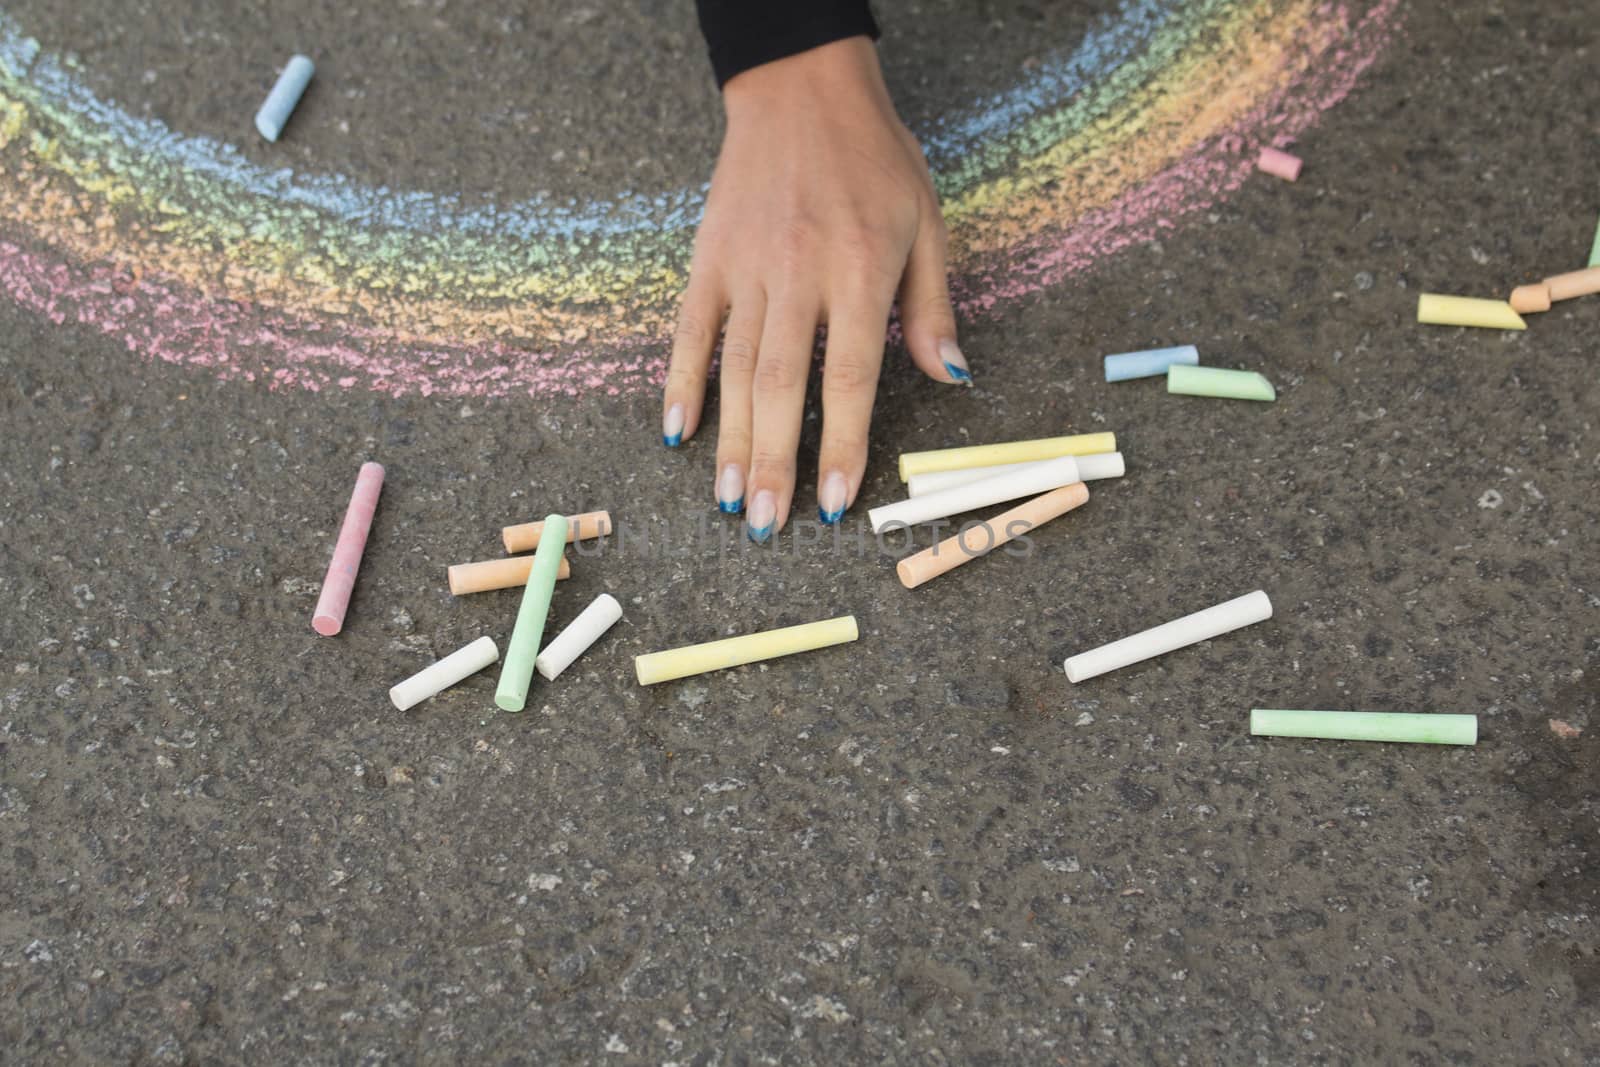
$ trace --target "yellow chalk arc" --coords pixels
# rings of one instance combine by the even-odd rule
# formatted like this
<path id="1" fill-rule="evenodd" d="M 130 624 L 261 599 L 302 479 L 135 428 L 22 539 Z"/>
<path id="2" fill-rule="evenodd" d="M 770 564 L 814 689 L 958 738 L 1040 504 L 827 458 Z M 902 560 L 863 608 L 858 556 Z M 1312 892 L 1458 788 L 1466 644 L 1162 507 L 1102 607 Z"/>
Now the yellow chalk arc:
<path id="1" fill-rule="evenodd" d="M 855 641 L 860 637 L 855 616 L 843 616 L 810 623 L 637 656 L 634 661 L 640 685 L 649 685 Z"/>

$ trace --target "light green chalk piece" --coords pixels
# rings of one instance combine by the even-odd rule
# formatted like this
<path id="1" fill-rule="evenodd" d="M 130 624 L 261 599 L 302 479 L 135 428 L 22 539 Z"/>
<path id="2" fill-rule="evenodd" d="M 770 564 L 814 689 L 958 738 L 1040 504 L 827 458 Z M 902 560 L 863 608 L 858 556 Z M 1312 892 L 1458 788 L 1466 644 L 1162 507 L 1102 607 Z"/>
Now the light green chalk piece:
<path id="1" fill-rule="evenodd" d="M 524 709 L 563 552 L 567 539 L 567 519 L 561 515 L 546 516 L 511 638 L 506 650 L 495 698 L 498 708 L 510 712 L 520 712 Z"/>
<path id="2" fill-rule="evenodd" d="M 1250 730 L 1252 735 L 1343 740 L 1469 745 L 1475 745 L 1477 738 L 1476 716 L 1471 714 L 1397 713 L 1304 710 L 1270 710 L 1256 709 L 1251 711 Z"/>
<path id="3" fill-rule="evenodd" d="M 1260 373 L 1201 366 L 1174 365 L 1169 368 L 1167 376 L 1168 392 L 1174 394 L 1271 402 L 1276 399 L 1275 390 L 1271 383 Z"/>
<path id="4" fill-rule="evenodd" d="M 1588 267 L 1593 267 L 1600 266 L 1600 223 L 1597 223 L 1596 232 L 1588 263 Z"/>

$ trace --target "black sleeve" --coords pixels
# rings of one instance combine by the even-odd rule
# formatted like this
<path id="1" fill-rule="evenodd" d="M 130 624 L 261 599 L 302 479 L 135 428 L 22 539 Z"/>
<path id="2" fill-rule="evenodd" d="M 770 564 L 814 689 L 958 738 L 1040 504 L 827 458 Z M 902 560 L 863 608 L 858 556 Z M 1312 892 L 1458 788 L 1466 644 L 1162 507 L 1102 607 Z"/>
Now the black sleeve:
<path id="1" fill-rule="evenodd" d="M 879 32 L 866 0 L 696 0 L 701 28 L 708 45 L 711 61 L 719 87 L 736 75 L 750 68 L 858 34 L 876 38 Z"/>

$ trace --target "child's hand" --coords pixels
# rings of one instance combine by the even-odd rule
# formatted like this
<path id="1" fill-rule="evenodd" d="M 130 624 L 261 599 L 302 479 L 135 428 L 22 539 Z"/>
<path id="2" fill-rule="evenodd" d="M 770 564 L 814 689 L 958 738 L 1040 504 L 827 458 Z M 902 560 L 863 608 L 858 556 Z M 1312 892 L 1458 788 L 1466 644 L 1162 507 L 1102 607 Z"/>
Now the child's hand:
<path id="1" fill-rule="evenodd" d="M 959 349 L 946 280 L 946 233 L 924 158 L 892 107 L 871 41 L 858 36 L 745 71 L 724 86 L 727 130 L 696 242 L 689 284 L 682 302 L 664 397 L 664 440 L 671 446 L 698 429 L 711 354 L 722 332 L 720 419 L 715 487 L 721 510 L 736 513 L 746 499 L 749 536 L 762 541 L 787 521 L 796 484 L 796 456 L 817 325 L 828 325 L 822 393 L 823 423 L 817 490 L 822 521 L 835 523 L 856 496 L 865 468 L 869 426 L 892 302 L 899 293 L 902 323 L 912 358 L 925 373 L 941 382 L 966 383 L 971 379 Z"/>

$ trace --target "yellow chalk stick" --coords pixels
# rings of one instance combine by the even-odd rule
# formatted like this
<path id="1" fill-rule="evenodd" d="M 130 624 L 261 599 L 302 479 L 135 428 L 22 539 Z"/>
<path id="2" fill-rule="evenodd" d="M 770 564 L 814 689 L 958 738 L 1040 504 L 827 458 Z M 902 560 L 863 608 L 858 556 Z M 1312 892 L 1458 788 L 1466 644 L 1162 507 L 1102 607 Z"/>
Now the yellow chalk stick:
<path id="1" fill-rule="evenodd" d="M 1519 314 L 1506 301 L 1423 293 L 1419 298 L 1417 318 L 1419 323 L 1428 324 L 1514 330 L 1526 330 L 1526 324 Z"/>
<path id="2" fill-rule="evenodd" d="M 1031 462 L 1067 456 L 1076 456 L 1115 452 L 1117 448 L 1115 434 L 1107 432 L 1014 442 L 962 447 L 902 454 L 899 460 L 899 476 L 903 482 L 915 475 L 993 465 Z"/>
<path id="3" fill-rule="evenodd" d="M 851 615 L 638 656 L 634 660 L 639 684 L 649 685 L 722 669 L 855 641 L 859 636 L 856 619 Z"/>

